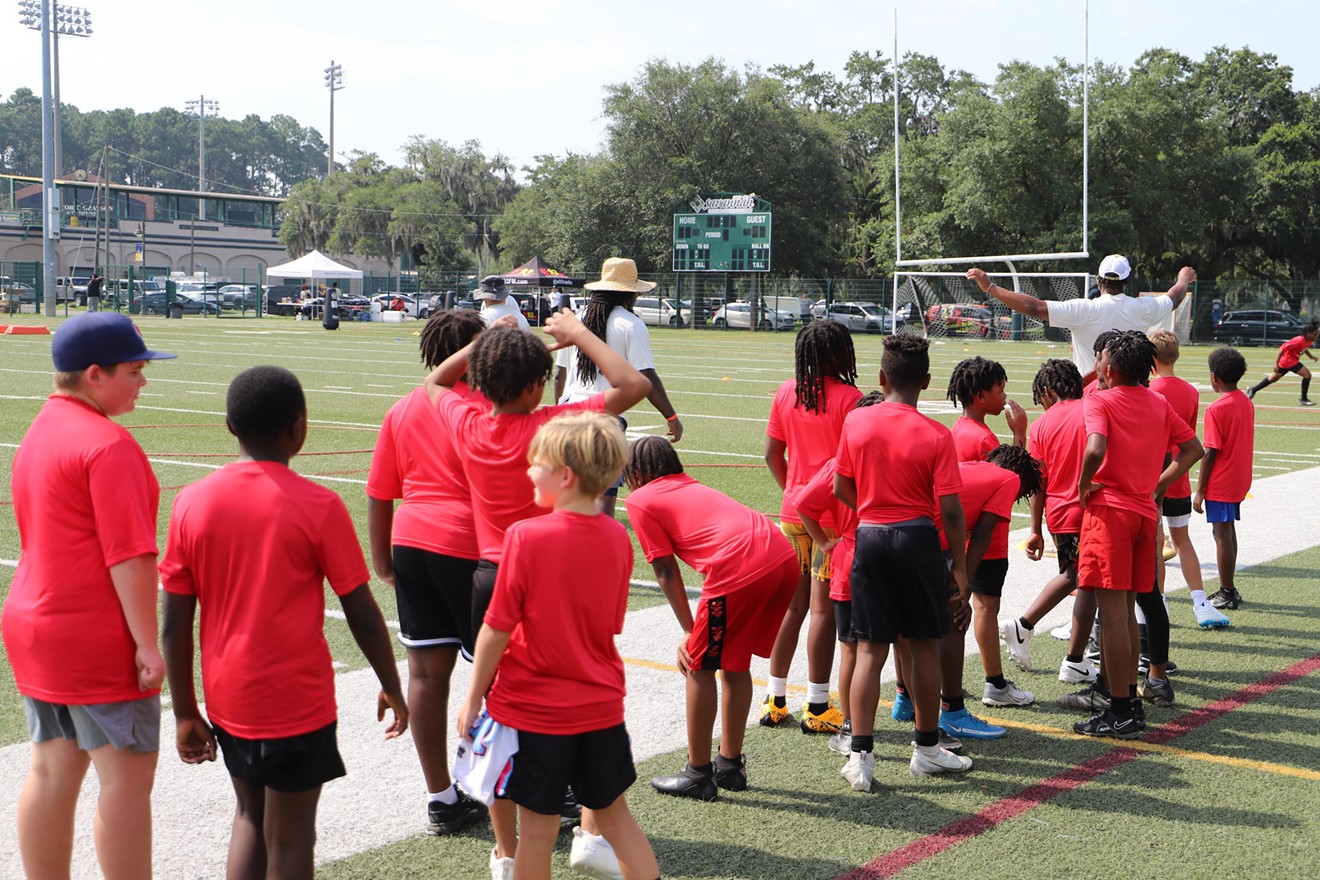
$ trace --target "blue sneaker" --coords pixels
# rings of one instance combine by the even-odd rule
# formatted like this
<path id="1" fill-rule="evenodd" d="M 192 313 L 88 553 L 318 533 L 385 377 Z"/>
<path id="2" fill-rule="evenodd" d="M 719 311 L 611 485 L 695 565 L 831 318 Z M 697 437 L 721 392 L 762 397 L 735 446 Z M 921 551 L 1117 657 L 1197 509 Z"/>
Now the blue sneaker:
<path id="1" fill-rule="evenodd" d="M 974 739 L 997 739 L 1005 736 L 1007 732 L 1006 728 L 989 724 L 971 713 L 965 708 L 956 712 L 941 711 L 939 722 L 939 727 L 951 736 Z"/>
<path id="2" fill-rule="evenodd" d="M 915 710 L 913 702 L 908 695 L 902 692 L 898 692 L 895 697 L 891 713 L 892 720 L 899 722 L 912 722 L 915 716 Z"/>

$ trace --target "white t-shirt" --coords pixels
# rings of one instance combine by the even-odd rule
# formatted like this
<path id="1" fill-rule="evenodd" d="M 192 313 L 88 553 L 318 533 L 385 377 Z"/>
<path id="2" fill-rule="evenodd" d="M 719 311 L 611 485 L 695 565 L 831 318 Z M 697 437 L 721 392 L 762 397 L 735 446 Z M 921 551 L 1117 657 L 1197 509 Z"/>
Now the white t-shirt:
<path id="1" fill-rule="evenodd" d="M 654 364 L 648 330 L 644 322 L 634 314 L 621 306 L 615 306 L 607 320 L 605 341 L 613 350 L 621 355 L 637 370 L 654 369 Z M 562 404 L 576 402 L 604 392 L 611 387 L 610 382 L 598 371 L 594 384 L 584 385 L 577 373 L 578 351 L 577 346 L 570 346 L 557 352 L 556 366 L 566 369 L 566 379 L 563 394 L 558 402 Z M 578 317 L 582 317 L 586 310 L 579 310 Z"/>
<path id="2" fill-rule="evenodd" d="M 1170 315 L 1173 308 L 1172 299 L 1166 294 L 1150 297 L 1135 297 L 1124 295 L 1102 294 L 1092 300 L 1078 299 L 1062 301 L 1046 301 L 1048 312 L 1048 323 L 1053 326 L 1071 330 L 1072 358 L 1083 376 L 1095 368 L 1094 343 L 1099 334 L 1108 330 L 1139 330 L 1144 332 Z"/>
<path id="3" fill-rule="evenodd" d="M 506 299 L 498 301 L 483 301 L 480 316 L 488 327 L 501 318 L 507 315 L 511 315 L 515 317 L 521 329 L 530 331 L 530 326 L 526 318 L 519 309 L 516 300 Z"/>

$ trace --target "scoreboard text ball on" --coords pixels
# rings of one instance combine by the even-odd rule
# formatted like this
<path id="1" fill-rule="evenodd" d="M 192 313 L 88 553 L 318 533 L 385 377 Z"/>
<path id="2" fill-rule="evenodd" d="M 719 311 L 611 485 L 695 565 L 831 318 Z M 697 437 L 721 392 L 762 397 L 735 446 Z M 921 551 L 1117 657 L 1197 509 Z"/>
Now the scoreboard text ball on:
<path id="1" fill-rule="evenodd" d="M 698 196 L 683 208 L 692 208 L 691 213 L 675 211 L 673 232 L 673 271 L 771 271 L 772 205 L 754 194 L 740 195 L 720 193 Z"/>

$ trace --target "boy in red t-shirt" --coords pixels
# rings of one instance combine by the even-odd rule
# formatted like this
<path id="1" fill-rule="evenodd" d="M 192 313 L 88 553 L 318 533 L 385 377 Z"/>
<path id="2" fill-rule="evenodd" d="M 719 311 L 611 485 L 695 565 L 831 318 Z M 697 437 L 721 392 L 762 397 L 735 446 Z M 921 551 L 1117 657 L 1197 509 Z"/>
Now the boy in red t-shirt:
<path id="1" fill-rule="evenodd" d="M 1320 322 L 1313 320 L 1305 327 L 1302 334 L 1289 340 L 1281 345 L 1273 372 L 1261 381 L 1246 391 L 1245 396 L 1249 399 L 1253 399 L 1256 393 L 1281 379 L 1288 372 L 1299 374 L 1302 380 L 1300 400 L 1300 406 L 1314 406 L 1315 402 L 1311 401 L 1308 396 L 1310 382 L 1312 375 L 1309 369 L 1301 365 L 1300 356 L 1304 354 L 1312 361 L 1318 360 L 1310 351 L 1320 333 Z"/>
<path id="2" fill-rule="evenodd" d="M 1003 367 L 995 361 L 978 356 L 959 361 L 951 374 L 947 390 L 947 399 L 963 408 L 962 415 L 953 423 L 952 432 L 959 461 L 984 461 L 989 452 L 1001 444 L 999 439 L 985 422 L 986 416 L 998 416 L 1007 409 L 1006 421 L 1013 435 L 1012 445 L 1026 447 L 1027 417 L 1021 406 L 1005 396 L 1007 376 Z"/>
<path id="3" fill-rule="evenodd" d="M 879 695 L 879 677 L 890 645 L 903 636 L 915 710 L 916 734 L 910 768 L 915 775 L 967 771 L 972 762 L 939 747 L 940 643 L 951 627 L 951 603 L 957 616 L 966 615 L 968 590 L 965 562 L 965 523 L 957 492 L 961 486 L 952 437 L 947 427 L 917 412 L 916 403 L 930 381 L 928 340 L 913 334 L 898 334 L 885 338 L 879 380 L 886 403 L 851 412 L 845 422 L 836 459 L 835 495 L 858 513 L 859 526 L 852 575 L 852 627 L 857 640 L 857 662 L 850 693 L 854 728 L 848 762 L 840 772 L 855 791 L 870 791 L 874 773 L 873 726 Z M 937 506 L 949 538 L 953 560 L 951 570 L 946 567 L 935 522 Z M 950 596 L 950 575 L 959 594 Z"/>
<path id="4" fill-rule="evenodd" d="M 624 475 L 630 491 L 625 503 L 636 538 L 684 632 L 678 651 L 678 668 L 686 677 L 688 717 L 688 764 L 678 775 L 653 778 L 652 786 L 661 793 L 709 801 L 717 798 L 719 788 L 739 792 L 748 786 L 742 749 L 745 721 L 752 701 L 751 655 L 768 656 L 796 587 L 800 569 L 793 548 L 767 517 L 686 476 L 673 445 L 666 438 L 651 436 L 638 439 L 631 450 Z M 704 577 L 694 618 L 676 559 L 686 563 Z M 721 720 L 720 754 L 711 763 L 712 731 L 718 700 Z M 716 671 L 722 679 L 722 701 L 717 690 Z"/>
<path id="5" fill-rule="evenodd" d="M 231 876 L 313 877 L 316 810 L 322 784 L 346 774 L 337 746 L 334 671 L 324 633 L 325 581 L 339 597 L 352 634 L 382 684 L 376 711 L 381 719 L 389 708 L 395 716 L 385 738 L 396 738 L 407 729 L 408 715 L 385 622 L 369 588 L 366 564 L 346 506 L 335 492 L 294 473 L 287 464 L 307 439 L 307 413 L 302 387 L 292 372 L 276 366 L 259 366 L 241 372 L 228 387 L 226 425 L 239 442 L 239 459 L 180 491 L 173 506 L 161 576 L 165 592 L 163 636 L 180 759 L 192 765 L 215 760 L 218 743 L 238 799 L 227 862 Z M 208 718 L 202 719 L 193 684 L 193 618 L 200 603 L 201 674 Z"/>
<path id="6" fill-rule="evenodd" d="M 1205 457 L 1201 465 L 1197 490 L 1193 500 L 1193 508 L 1200 514 L 1203 510 L 1212 527 L 1216 543 L 1220 589 L 1208 599 L 1218 609 L 1236 609 L 1243 602 L 1234 582 L 1237 553 L 1236 520 L 1240 519 L 1240 506 L 1251 486 L 1254 442 L 1254 409 L 1250 399 L 1238 389 L 1238 383 L 1246 369 L 1245 358 L 1234 349 L 1220 346 L 1209 355 L 1212 388 L 1221 395 L 1207 410 L 1205 416 Z"/>
<path id="7" fill-rule="evenodd" d="M 1107 342 L 1096 369 L 1105 388 L 1084 399 L 1087 442 L 1079 478 L 1079 499 L 1084 509 L 1078 563 L 1078 588 L 1095 592 L 1102 625 L 1101 655 L 1111 691 L 1110 708 L 1072 727 L 1079 734 L 1130 739 L 1139 736 L 1145 720 L 1136 714 L 1138 650 L 1135 611 L 1136 594 L 1153 590 L 1156 555 L 1156 521 L 1159 513 L 1151 498 L 1161 498 L 1169 486 L 1201 456 L 1202 448 L 1194 433 L 1163 398 L 1141 385 L 1154 368 L 1154 345 L 1140 331 L 1124 331 Z M 1173 444 L 1179 448 L 1178 456 L 1165 467 L 1166 450 Z"/>
<path id="8" fill-rule="evenodd" d="M 474 642 L 472 623 L 472 580 L 479 558 L 470 496 L 459 450 L 423 387 L 416 388 L 386 413 L 371 460 L 366 490 L 372 568 L 380 579 L 394 587 L 400 623 L 399 637 L 407 651 L 411 732 L 428 790 L 428 834 L 452 834 L 485 817 L 485 808 L 453 785 L 449 772 L 448 727 L 449 682 L 459 653 L 470 660 Z M 438 312 L 430 317 L 420 335 L 421 358 L 429 372 L 484 331 L 486 325 L 475 310 L 457 309 Z M 489 413 L 490 401 L 460 380 L 453 390 L 472 406 Z M 404 503 L 395 511 L 396 498 Z"/>
<path id="9" fill-rule="evenodd" d="M 517 804 L 520 832 L 516 852 L 518 878 L 548 878 L 566 786 L 592 814 L 597 828 L 610 843 L 627 877 L 659 878 L 659 869 L 648 841 L 628 809 L 624 794 L 636 777 L 624 715 L 625 673 L 613 639 L 623 628 L 633 561 L 632 547 L 624 525 L 600 512 L 600 495 L 618 478 L 627 457 L 627 445 L 616 419 L 583 412 L 554 419 L 537 430 L 527 455 L 536 504 L 552 510 L 549 515 L 517 522 L 508 529 L 494 593 L 478 636 L 470 688 L 457 717 L 457 729 L 467 740 L 484 702 L 490 719 L 517 732 L 517 752 L 501 798 Z M 493 876 L 509 876 L 514 854 L 492 860 Z"/>
<path id="10" fill-rule="evenodd" d="M 795 345 L 795 377 L 783 383 L 775 394 L 766 428 L 765 461 L 783 495 L 780 512 L 780 528 L 794 546 L 802 569 L 798 589 L 783 621 L 771 655 L 766 698 L 762 701 L 759 722 L 767 727 L 790 724 L 793 719 L 786 703 L 787 677 L 803 621 L 810 609 L 807 643 L 808 682 L 801 729 L 807 734 L 837 734 L 844 716 L 829 703 L 829 680 L 833 661 L 834 621 L 829 592 L 832 570 L 830 557 L 809 535 L 790 499 L 815 475 L 823 463 L 834 455 L 844 420 L 862 394 L 856 387 L 857 370 L 854 347 L 849 330 L 837 321 L 819 321 L 806 324 L 797 334 Z M 836 523 L 828 513 L 821 524 L 827 537 L 834 538 Z"/>

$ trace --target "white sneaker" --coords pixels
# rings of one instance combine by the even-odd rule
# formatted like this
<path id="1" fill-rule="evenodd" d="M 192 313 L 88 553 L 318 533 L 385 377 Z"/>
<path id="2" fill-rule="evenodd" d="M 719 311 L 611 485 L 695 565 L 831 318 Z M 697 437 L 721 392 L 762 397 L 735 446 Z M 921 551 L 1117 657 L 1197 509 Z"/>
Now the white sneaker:
<path id="1" fill-rule="evenodd" d="M 917 746 L 913 743 L 914 748 L 910 764 L 910 770 L 913 775 L 936 775 L 946 773 L 960 773 L 970 770 L 973 763 L 970 758 L 959 756 L 938 746 L 926 747 Z"/>
<path id="2" fill-rule="evenodd" d="M 1072 684 L 1082 684 L 1094 682 L 1098 675 L 1098 671 L 1090 661 L 1084 659 L 1079 663 L 1072 663 L 1066 659 L 1061 662 L 1058 679 L 1062 682 Z"/>
<path id="3" fill-rule="evenodd" d="M 872 752 L 851 752 L 847 763 L 840 771 L 840 776 L 846 780 L 854 791 L 870 792 L 874 775 L 875 758 Z"/>
<path id="4" fill-rule="evenodd" d="M 492 848 L 490 860 L 490 868 L 492 880 L 513 880 L 514 874 L 514 858 L 500 858 L 496 856 L 497 848 Z"/>
<path id="5" fill-rule="evenodd" d="M 828 738 L 827 745 L 830 750 L 835 753 L 846 757 L 850 755 L 851 751 L 851 730 L 845 721 L 845 727 L 838 733 L 832 735 Z"/>
<path id="6" fill-rule="evenodd" d="M 1222 628 L 1230 625 L 1230 619 L 1207 601 L 1194 606 L 1194 612 L 1199 627 L 1207 629 L 1212 628 Z"/>
<path id="7" fill-rule="evenodd" d="M 1050 635 L 1057 640 L 1068 641 L 1071 637 L 1071 623 L 1067 623 L 1050 631 Z"/>
<path id="8" fill-rule="evenodd" d="M 1005 679 L 1006 683 L 1005 688 L 998 688 L 989 682 L 985 683 L 982 701 L 984 705 L 995 707 L 1017 707 L 1029 705 L 1035 701 L 1035 694 L 1020 688 L 1013 681 Z"/>
<path id="9" fill-rule="evenodd" d="M 1034 631 L 1025 629 L 1021 626 L 1017 618 L 1011 618 L 1000 622 L 1000 634 L 1005 646 L 1006 652 L 1012 661 L 1022 669 L 1028 671 L 1032 669 L 1030 653 L 1030 642 Z"/>
<path id="10" fill-rule="evenodd" d="M 583 831 L 580 827 L 574 827 L 570 856 L 570 868 L 577 873 L 600 880 L 623 880 L 616 854 L 607 840 L 602 836 Z"/>

